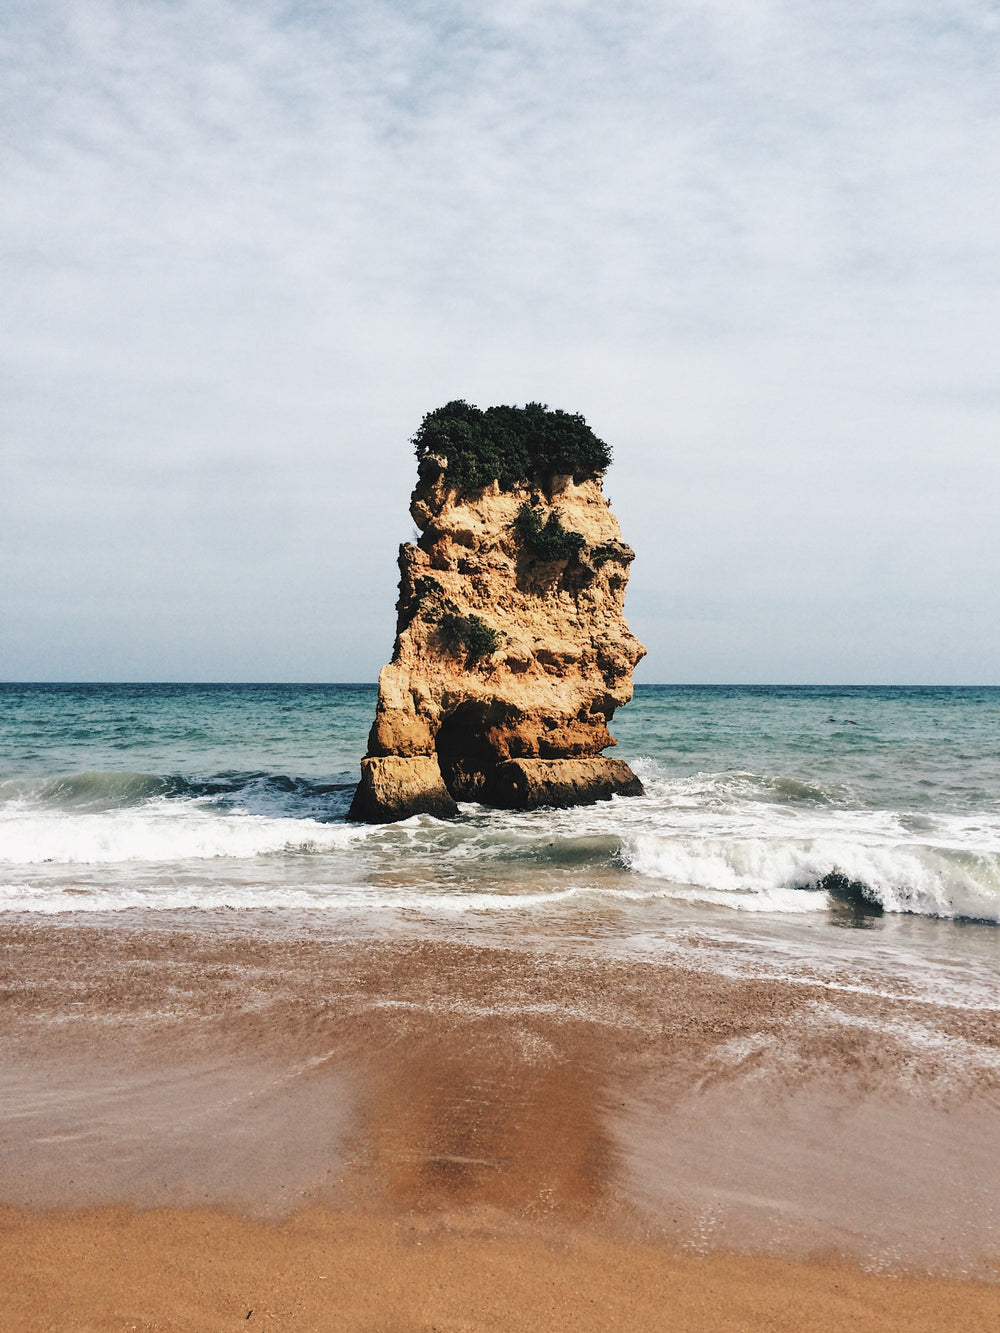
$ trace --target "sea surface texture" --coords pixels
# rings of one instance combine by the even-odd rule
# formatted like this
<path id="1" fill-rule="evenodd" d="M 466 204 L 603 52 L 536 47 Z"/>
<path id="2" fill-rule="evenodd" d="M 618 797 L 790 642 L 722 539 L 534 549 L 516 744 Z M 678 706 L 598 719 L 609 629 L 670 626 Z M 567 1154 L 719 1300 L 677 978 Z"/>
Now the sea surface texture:
<path id="1" fill-rule="evenodd" d="M 392 826 L 361 826 L 345 821 L 376 699 L 371 685 L 32 685 L 0 685 L 0 910 L 23 913 L 118 912 L 133 909 L 310 909 L 362 929 L 400 922 L 594 933 L 639 940 L 685 920 L 725 929 L 746 918 L 884 930 L 903 918 L 995 925 L 1000 919 L 1000 688 L 638 687 L 634 702 L 615 717 L 618 751 L 643 779 L 647 795 L 569 810 L 514 813 L 465 804 L 456 823 L 420 817 Z"/>

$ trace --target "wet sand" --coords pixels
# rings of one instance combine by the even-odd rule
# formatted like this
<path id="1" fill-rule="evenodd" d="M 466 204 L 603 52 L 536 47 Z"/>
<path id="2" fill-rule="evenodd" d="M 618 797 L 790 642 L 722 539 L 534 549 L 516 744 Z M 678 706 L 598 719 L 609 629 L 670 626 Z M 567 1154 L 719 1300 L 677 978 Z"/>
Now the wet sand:
<path id="1" fill-rule="evenodd" d="M 5 1095 L 0 1165 L 1 1329 L 221 1329 L 258 1321 L 285 1328 L 406 1329 L 570 1328 L 979 1329 L 1000 1324 L 1000 1151 L 1000 1028 L 995 1010 L 940 1003 L 902 988 L 734 975 L 674 962 L 615 958 L 598 950 L 487 946 L 451 940 L 325 938 L 219 916 L 194 929 L 147 917 L 106 926 L 23 920 L 0 930 Z"/>

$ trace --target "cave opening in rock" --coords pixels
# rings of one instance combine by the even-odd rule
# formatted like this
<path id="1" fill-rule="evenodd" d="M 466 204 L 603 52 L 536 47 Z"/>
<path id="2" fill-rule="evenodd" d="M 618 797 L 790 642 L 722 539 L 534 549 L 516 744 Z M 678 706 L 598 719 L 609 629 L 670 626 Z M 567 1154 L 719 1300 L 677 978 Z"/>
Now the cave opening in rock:
<path id="1" fill-rule="evenodd" d="M 485 735 L 488 711 L 479 701 L 466 701 L 453 710 L 443 721 L 436 736 L 435 743 L 439 765 L 445 785 L 454 799 L 463 801 L 482 800 L 487 774 L 497 761 L 497 756 Z"/>

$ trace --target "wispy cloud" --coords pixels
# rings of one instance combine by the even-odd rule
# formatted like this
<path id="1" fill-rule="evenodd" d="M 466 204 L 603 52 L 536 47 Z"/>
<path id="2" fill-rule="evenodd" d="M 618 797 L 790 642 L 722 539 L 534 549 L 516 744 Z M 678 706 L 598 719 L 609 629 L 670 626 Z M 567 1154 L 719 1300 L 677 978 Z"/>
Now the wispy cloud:
<path id="1" fill-rule="evenodd" d="M 651 645 L 650 678 L 797 677 L 827 660 L 831 677 L 972 677 L 996 676 L 998 555 L 980 498 L 995 486 L 997 294 L 1000 283 L 1000 7 L 984 0 L 631 3 L 608 8 L 589 0 L 400 4 L 78 0 L 9 6 L 3 58 L 3 425 L 11 480 L 4 523 L 11 632 L 3 675 L 115 674 L 123 605 L 144 604 L 146 621 L 128 620 L 138 674 L 373 676 L 391 635 L 393 543 L 407 535 L 408 436 L 425 410 L 458 393 L 483 402 L 539 398 L 584 412 L 618 448 L 609 488 L 637 548 L 632 617 Z M 699 639 L 668 608 L 698 598 L 726 601 L 734 653 Z M 887 614 L 922 605 L 886 651 L 874 642 Z M 942 628 L 942 585 L 971 628 L 966 639 Z M 843 633 L 843 600 L 855 607 L 855 634 Z M 802 604 L 818 606 L 802 648 Z M 234 606 L 240 633 L 215 631 Z"/>

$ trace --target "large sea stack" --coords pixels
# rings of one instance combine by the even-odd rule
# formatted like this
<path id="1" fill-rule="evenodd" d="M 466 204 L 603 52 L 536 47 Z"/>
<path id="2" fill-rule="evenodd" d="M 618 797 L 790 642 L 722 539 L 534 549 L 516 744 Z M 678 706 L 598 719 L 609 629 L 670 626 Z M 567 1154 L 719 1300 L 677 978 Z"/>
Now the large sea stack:
<path id="1" fill-rule="evenodd" d="M 500 807 L 570 806 L 643 791 L 628 765 L 600 753 L 615 743 L 607 728 L 616 709 L 632 697 L 632 672 L 645 650 L 624 624 L 623 604 L 633 550 L 625 544 L 601 487 L 611 453 L 580 417 L 541 406 L 477 408 L 458 400 L 426 416 L 415 438 L 419 474 L 409 510 L 422 536 L 400 547 L 398 619 L 393 661 L 380 672 L 377 711 L 350 819 L 387 823 L 419 813 L 456 814 L 456 801 L 473 800 Z"/>

